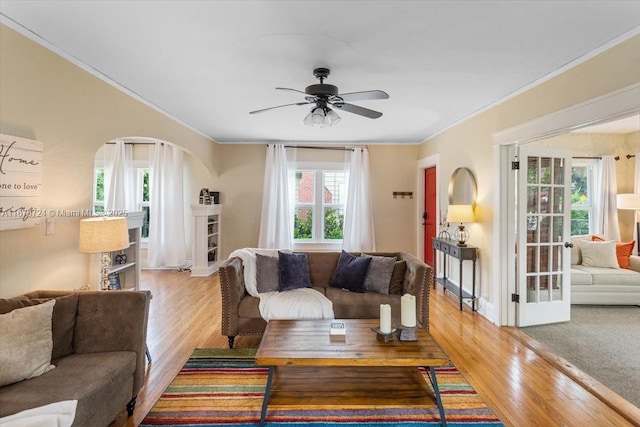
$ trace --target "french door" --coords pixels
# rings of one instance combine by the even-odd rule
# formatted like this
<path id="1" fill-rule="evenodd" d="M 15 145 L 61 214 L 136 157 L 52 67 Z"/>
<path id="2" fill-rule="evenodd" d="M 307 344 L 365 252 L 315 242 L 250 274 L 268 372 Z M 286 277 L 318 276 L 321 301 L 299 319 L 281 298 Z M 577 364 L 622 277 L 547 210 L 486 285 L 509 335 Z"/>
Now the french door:
<path id="1" fill-rule="evenodd" d="M 517 322 L 520 327 L 532 325 L 562 322 L 570 320 L 570 217 L 571 158 L 569 151 L 519 146 L 518 198 L 518 240 L 517 247 L 518 295 Z"/>

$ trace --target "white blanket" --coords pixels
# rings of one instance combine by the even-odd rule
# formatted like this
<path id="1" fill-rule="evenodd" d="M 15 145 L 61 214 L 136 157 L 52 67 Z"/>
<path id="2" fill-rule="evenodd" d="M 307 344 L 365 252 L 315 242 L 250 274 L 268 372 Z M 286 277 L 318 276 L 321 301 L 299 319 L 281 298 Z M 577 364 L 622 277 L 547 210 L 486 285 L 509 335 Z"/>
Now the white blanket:
<path id="1" fill-rule="evenodd" d="M 232 252 L 228 258 L 238 257 L 243 260 L 245 288 L 250 295 L 260 299 L 259 308 L 261 317 L 267 321 L 271 319 L 296 319 L 300 320 L 319 319 L 334 319 L 332 302 L 321 293 L 315 290 L 308 288 L 297 289 L 284 292 L 273 292 L 259 293 L 257 289 L 256 269 L 256 253 L 268 256 L 278 256 L 278 250 L 270 249 L 243 248 Z"/>
<path id="2" fill-rule="evenodd" d="M 301 288 L 283 292 L 273 292 L 261 293 L 259 307 L 261 315 L 266 321 L 274 319 L 291 319 L 300 320 L 323 319 L 334 319 L 334 315 L 332 302 L 321 293 L 311 288 Z"/>

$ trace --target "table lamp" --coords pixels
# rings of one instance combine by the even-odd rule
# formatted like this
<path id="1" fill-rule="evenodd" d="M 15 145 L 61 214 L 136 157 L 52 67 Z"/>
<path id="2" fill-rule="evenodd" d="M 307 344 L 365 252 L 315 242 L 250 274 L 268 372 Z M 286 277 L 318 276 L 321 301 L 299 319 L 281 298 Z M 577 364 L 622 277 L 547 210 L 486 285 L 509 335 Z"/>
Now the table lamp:
<path id="1" fill-rule="evenodd" d="M 469 238 L 469 233 L 465 228 L 464 223 L 470 223 L 475 221 L 473 209 L 472 205 L 448 205 L 447 222 L 454 223 L 459 223 L 458 228 L 455 232 L 454 236 L 457 241 L 458 239 L 458 246 L 462 247 L 466 246 L 466 242 Z"/>
<path id="2" fill-rule="evenodd" d="M 79 250 L 83 253 L 102 253 L 100 276 L 100 290 L 109 290 L 109 286 L 108 273 L 111 262 L 109 252 L 125 249 L 129 247 L 129 237 L 126 217 L 98 217 L 84 219 L 80 220 L 79 237 Z"/>
<path id="3" fill-rule="evenodd" d="M 635 211 L 636 231 L 636 239 L 640 239 L 640 222 L 638 222 L 638 213 L 640 210 L 640 193 L 629 193 L 625 194 L 618 194 L 616 202 L 617 202 L 617 208 L 623 210 L 631 210 Z"/>

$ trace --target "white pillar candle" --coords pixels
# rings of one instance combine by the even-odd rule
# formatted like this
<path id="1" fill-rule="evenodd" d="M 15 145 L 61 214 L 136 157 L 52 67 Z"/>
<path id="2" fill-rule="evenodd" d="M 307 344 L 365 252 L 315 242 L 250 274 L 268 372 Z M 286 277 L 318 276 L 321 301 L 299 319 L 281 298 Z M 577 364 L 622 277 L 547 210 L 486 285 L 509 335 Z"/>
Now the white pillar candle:
<path id="1" fill-rule="evenodd" d="M 385 334 L 391 333 L 391 306 L 388 304 L 380 304 L 380 331 Z"/>
<path id="2" fill-rule="evenodd" d="M 416 327 L 416 303 L 415 296 L 410 294 L 406 294 L 401 297 L 401 322 L 402 326 L 409 327 Z"/>

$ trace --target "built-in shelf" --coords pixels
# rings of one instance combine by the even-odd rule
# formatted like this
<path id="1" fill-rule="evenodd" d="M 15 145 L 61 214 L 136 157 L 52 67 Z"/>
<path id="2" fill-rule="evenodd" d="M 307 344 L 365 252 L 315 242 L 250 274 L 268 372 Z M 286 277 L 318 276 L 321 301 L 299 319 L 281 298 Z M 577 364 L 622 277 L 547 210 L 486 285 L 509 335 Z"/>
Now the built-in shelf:
<path id="1" fill-rule="evenodd" d="M 207 276 L 213 274 L 217 269 L 219 265 L 220 247 L 221 219 L 222 205 L 191 204 L 194 225 L 193 228 L 193 251 L 192 249 L 193 265 L 191 271 L 192 276 Z"/>

